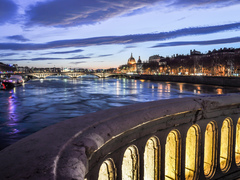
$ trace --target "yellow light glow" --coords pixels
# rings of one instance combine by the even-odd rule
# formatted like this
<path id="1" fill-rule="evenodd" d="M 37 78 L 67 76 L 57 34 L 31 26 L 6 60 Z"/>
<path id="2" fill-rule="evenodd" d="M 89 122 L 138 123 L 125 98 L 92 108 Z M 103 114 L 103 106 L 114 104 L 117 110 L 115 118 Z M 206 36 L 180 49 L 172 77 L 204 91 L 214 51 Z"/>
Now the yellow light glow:
<path id="1" fill-rule="evenodd" d="M 144 156 L 144 180 L 158 180 L 160 176 L 160 165 L 159 167 L 160 161 L 160 145 L 159 141 L 157 137 L 151 137 L 147 142 L 145 147 Z"/>
<path id="2" fill-rule="evenodd" d="M 240 118 L 239 118 L 237 123 L 236 132 L 236 138 L 235 153 L 235 160 L 237 165 L 240 166 Z"/>
<path id="3" fill-rule="evenodd" d="M 228 118 L 223 121 L 223 122 L 221 130 L 221 137 L 220 154 L 220 168 L 223 172 L 227 172 L 228 168 L 229 170 L 231 160 L 232 144 L 232 120 L 229 118 Z"/>
<path id="4" fill-rule="evenodd" d="M 216 127 L 216 123 L 212 121 L 213 122 L 208 123 L 207 127 L 206 128 L 205 134 L 204 149 L 204 173 L 207 178 L 209 178 L 213 176 L 213 172 L 215 171 L 216 157 L 216 141 L 217 143 L 216 137 L 217 139 L 216 132 L 217 134 Z"/>
<path id="5" fill-rule="evenodd" d="M 115 180 L 116 178 L 116 169 L 114 163 L 112 159 L 108 159 L 104 161 L 101 166 L 99 172 L 98 180 Z"/>
<path id="6" fill-rule="evenodd" d="M 173 180 L 171 179 L 177 180 L 179 179 L 180 169 L 180 135 L 178 131 L 177 130 L 173 130 L 168 134 L 165 146 L 165 179 Z"/>
<path id="7" fill-rule="evenodd" d="M 199 150 L 199 127 L 196 125 L 194 125 L 190 127 L 187 133 L 186 142 L 185 162 L 185 179 L 188 180 L 193 180 L 197 179 L 197 175 L 199 156 L 198 158 Z"/>
<path id="8" fill-rule="evenodd" d="M 127 148 L 124 154 L 122 165 L 122 180 L 138 180 L 139 176 L 139 156 L 137 148 L 135 146 L 131 146 Z"/>

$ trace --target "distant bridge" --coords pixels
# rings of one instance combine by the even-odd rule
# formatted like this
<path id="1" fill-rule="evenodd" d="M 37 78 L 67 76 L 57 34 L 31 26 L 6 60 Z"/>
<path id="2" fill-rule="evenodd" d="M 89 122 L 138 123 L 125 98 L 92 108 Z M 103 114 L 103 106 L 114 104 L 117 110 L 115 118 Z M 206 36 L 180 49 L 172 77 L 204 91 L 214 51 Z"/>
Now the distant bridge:
<path id="1" fill-rule="evenodd" d="M 106 78 L 112 76 L 126 76 L 126 74 L 110 73 L 102 72 L 104 73 L 90 72 L 34 72 L 30 73 L 14 73 L 15 74 L 25 76 L 30 76 L 40 78 L 38 79 L 43 79 L 50 76 L 67 76 L 71 78 L 77 78 L 84 75 L 92 75 L 96 76 L 100 78 Z M 8 75 L 12 75 L 13 73 L 8 73 Z"/>
<path id="2" fill-rule="evenodd" d="M 72 78 L 76 78 L 84 75 L 92 75 L 96 76 L 100 78 L 106 78 L 110 76 L 118 75 L 119 74 L 109 73 L 97 73 L 81 72 L 44 72 L 42 73 L 28 73 L 25 75 L 30 76 L 31 76 L 39 78 L 45 78 L 49 76 L 55 76 L 53 75 L 64 76 L 68 76 Z"/>

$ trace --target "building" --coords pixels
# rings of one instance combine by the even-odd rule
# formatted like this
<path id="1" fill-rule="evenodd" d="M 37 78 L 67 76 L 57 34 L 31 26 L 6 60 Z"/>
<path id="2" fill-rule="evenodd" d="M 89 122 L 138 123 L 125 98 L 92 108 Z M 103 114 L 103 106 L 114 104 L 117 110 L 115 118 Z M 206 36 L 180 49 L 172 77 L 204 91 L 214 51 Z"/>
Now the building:
<path id="1" fill-rule="evenodd" d="M 134 56 L 133 58 L 132 54 L 131 52 L 131 56 L 128 60 L 128 64 L 127 62 L 128 68 L 128 70 L 131 72 L 135 72 L 137 70 L 136 66 L 136 62 Z"/>
<path id="2" fill-rule="evenodd" d="M 0 64 L 0 72 L 14 72 L 16 70 L 15 66 L 2 63 L 1 61 Z"/>
<path id="3" fill-rule="evenodd" d="M 149 62 L 158 62 L 158 64 L 161 58 L 159 55 L 154 55 L 149 57 Z"/>
<path id="4" fill-rule="evenodd" d="M 140 55 L 139 58 L 136 64 L 137 72 L 138 73 L 140 73 L 141 74 L 143 70 L 142 66 L 143 68 L 143 64 L 140 58 Z"/>

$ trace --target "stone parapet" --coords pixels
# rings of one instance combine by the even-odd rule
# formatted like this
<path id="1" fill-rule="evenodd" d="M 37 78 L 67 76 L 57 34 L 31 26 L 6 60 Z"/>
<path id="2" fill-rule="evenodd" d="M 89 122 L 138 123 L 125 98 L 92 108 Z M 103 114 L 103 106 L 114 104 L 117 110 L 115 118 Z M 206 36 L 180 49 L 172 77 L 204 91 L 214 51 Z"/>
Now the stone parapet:
<path id="1" fill-rule="evenodd" d="M 149 166 L 145 164 L 144 155 L 146 143 L 150 139 L 158 144 L 159 152 L 157 159 L 156 166 L 159 170 L 156 176 L 163 178 L 167 176 L 165 158 L 171 157 L 171 153 L 166 156 L 166 149 L 169 145 L 167 139 L 176 136 L 176 165 L 176 179 L 180 179 L 186 176 L 185 164 L 187 155 L 185 150 L 187 133 L 189 128 L 193 126 L 199 128 L 199 138 L 196 144 L 198 148 L 196 155 L 198 158 L 194 173 L 198 180 L 207 176 L 214 179 L 232 175 L 234 177 L 239 176 L 237 163 L 235 163 L 235 157 L 238 152 L 235 152 L 236 128 L 238 122 L 240 111 L 240 94 L 232 94 L 230 95 L 188 98 L 164 100 L 137 104 L 128 106 L 114 108 L 89 114 L 64 121 L 48 127 L 23 139 L 12 145 L 4 149 L 0 153 L 0 179 L 19 180 L 23 179 L 44 180 L 66 180 L 75 179 L 84 180 L 84 178 L 91 180 L 98 179 L 99 173 L 105 176 L 111 176 L 111 179 L 123 179 L 122 169 L 128 171 L 129 168 L 125 168 L 124 159 L 128 157 L 126 150 L 136 153 L 136 159 L 132 159 L 132 163 L 136 163 L 136 169 L 130 170 L 133 175 L 132 179 L 143 179 L 144 175 L 144 169 Z M 221 136 L 221 129 L 223 121 L 229 118 L 230 123 L 233 128 L 231 141 L 230 166 L 225 172 L 220 168 L 219 161 L 220 155 L 224 149 L 220 152 Z M 218 133 L 215 138 L 215 154 L 213 159 L 216 159 L 212 172 L 206 175 L 207 168 L 203 169 L 204 163 L 205 142 L 206 127 L 210 126 L 214 120 L 214 127 Z M 105 172 L 101 165 L 105 163 L 106 169 L 111 169 L 111 172 Z"/>

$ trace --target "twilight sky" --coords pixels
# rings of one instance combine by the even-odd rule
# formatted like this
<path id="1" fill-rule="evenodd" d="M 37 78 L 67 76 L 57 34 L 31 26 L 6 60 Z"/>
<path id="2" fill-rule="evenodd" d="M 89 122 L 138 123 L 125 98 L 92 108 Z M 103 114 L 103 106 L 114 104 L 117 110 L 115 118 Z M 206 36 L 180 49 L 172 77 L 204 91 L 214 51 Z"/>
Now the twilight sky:
<path id="1" fill-rule="evenodd" d="M 196 49 L 204 53 L 210 50 L 227 47 L 240 48 L 240 0 L 126 0 L 0 0 L 0 62 L 22 66 L 37 67 L 54 67 L 91 68 L 95 69 L 102 68 L 118 67 L 119 65 L 126 64 L 132 52 L 137 61 L 139 55 L 143 61 L 148 60 L 149 56 L 157 54 L 164 56 L 170 56 L 174 54 L 189 54 L 191 49 Z"/>

